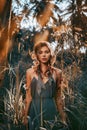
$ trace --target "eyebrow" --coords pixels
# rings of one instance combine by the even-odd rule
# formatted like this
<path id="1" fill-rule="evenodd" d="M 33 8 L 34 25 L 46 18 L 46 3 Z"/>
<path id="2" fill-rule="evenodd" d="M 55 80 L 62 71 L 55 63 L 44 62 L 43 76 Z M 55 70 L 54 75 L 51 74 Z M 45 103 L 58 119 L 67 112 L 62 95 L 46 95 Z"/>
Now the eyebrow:
<path id="1" fill-rule="evenodd" d="M 43 50 L 39 50 L 36 52 L 43 52 L 43 51 Z M 45 50 L 44 51 L 49 52 L 50 52 L 49 48 L 48 50 Z"/>

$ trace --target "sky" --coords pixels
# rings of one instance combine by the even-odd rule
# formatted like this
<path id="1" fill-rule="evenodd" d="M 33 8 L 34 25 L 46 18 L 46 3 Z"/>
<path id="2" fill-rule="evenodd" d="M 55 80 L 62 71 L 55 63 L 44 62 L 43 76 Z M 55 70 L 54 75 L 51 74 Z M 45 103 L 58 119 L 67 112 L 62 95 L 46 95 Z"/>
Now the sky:
<path id="1" fill-rule="evenodd" d="M 34 28 L 37 32 L 40 32 L 41 28 L 41 27 L 37 21 L 36 17 L 34 17 L 34 12 L 33 8 L 27 17 L 22 13 L 22 12 L 24 8 L 24 7 L 26 3 L 26 7 L 30 10 L 35 4 L 34 2 L 32 4 L 31 1 L 31 0 L 25 0 L 21 0 L 19 6 L 15 0 L 13 0 L 12 5 L 12 9 L 16 16 L 17 15 L 22 15 L 22 17 L 23 17 L 21 22 L 20 24 L 20 28 L 23 29 L 27 29 L 31 31 L 32 33 Z M 62 17 L 63 19 L 63 21 L 67 21 L 68 25 L 70 21 L 70 17 L 72 16 L 72 12 L 70 13 L 68 13 L 68 7 L 72 4 L 71 1 L 72 0 L 62 0 L 62 2 L 58 1 L 60 2 L 56 2 L 58 0 L 51 0 L 51 2 L 55 4 L 56 3 L 56 7 L 57 6 L 59 10 L 60 10 L 62 11 L 57 11 L 53 10 L 53 14 L 56 19 L 58 19 L 58 15 Z M 51 17 L 50 18 L 48 23 L 48 27 L 52 26 L 53 25 L 53 21 Z M 85 51 L 87 50 L 83 47 L 79 50 L 83 53 L 87 52 Z M 52 43 L 54 51 L 55 49 L 57 44 L 55 40 L 55 44 L 54 42 Z M 68 47 L 70 46 L 66 43 L 65 45 L 64 43 L 64 49 L 70 48 Z M 86 15 L 87 17 L 87 13 L 84 11 L 82 12 L 80 12 Z M 87 9 L 87 7 L 84 7 L 83 5 L 83 9 Z M 84 5 L 84 1 L 86 0 L 83 0 L 82 4 Z M 39 2 L 42 0 L 36 0 Z M 32 1 L 35 1 L 33 0 L 32 0 Z M 35 10 L 35 7 L 34 8 Z"/>
<path id="2" fill-rule="evenodd" d="M 30 31 L 34 28 L 40 29 L 38 28 L 40 28 L 38 23 L 37 22 L 36 18 L 34 17 L 33 16 L 33 12 L 34 14 L 33 9 L 27 18 L 24 14 L 21 24 L 21 28 L 26 28 L 30 29 Z M 70 4 L 68 1 L 69 0 L 63 0 L 63 2 L 59 2 L 55 5 L 57 5 L 60 10 L 61 8 L 61 13 L 53 11 L 54 17 L 57 18 L 58 16 L 59 15 L 63 17 L 63 20 L 68 20 L 70 18 L 71 14 L 64 15 L 64 13 L 67 13 L 67 10 L 66 10 Z M 15 14 L 18 15 L 22 15 L 22 11 L 24 7 L 25 3 L 28 9 L 31 9 L 34 5 L 34 3 L 31 3 L 30 0 L 21 0 L 20 4 L 21 3 L 22 4 L 18 6 L 16 2 L 14 1 L 16 0 L 13 0 L 12 8 Z M 56 1 L 57 0 L 52 0 L 52 3 L 55 3 Z M 51 23 L 51 21 L 48 22 Z M 40 1 L 42 0 L 37 0 Z M 51 18 L 50 20 L 52 20 Z"/>

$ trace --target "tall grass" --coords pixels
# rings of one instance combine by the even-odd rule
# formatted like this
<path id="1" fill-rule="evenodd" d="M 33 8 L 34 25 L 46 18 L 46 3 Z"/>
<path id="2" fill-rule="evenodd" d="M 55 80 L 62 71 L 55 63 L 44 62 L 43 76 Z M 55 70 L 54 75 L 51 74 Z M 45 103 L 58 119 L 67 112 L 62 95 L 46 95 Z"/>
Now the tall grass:
<path id="1" fill-rule="evenodd" d="M 23 123 L 24 116 L 23 113 L 24 108 L 25 108 L 23 96 L 24 96 L 21 89 L 25 86 L 23 86 L 24 84 L 24 77 L 22 78 L 20 82 L 19 81 L 19 80 L 18 69 L 17 72 L 15 79 L 16 77 L 16 82 L 14 85 L 13 82 L 10 83 L 11 86 L 10 89 L 5 88 L 6 94 L 4 97 L 4 110 L 5 108 L 4 113 L 5 119 L 8 125 L 8 123 L 12 124 L 10 123 L 17 125 L 19 125 Z M 11 81 L 13 80 L 9 80 Z"/>

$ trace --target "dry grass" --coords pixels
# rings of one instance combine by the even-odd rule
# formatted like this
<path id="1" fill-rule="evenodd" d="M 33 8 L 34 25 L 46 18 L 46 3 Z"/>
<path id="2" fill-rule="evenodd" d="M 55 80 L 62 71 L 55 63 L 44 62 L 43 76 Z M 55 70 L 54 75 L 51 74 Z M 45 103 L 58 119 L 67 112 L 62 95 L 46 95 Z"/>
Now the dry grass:
<path id="1" fill-rule="evenodd" d="M 22 84 L 23 86 L 24 78 L 22 78 L 22 79 L 19 83 L 19 77 L 17 73 L 16 80 L 16 85 L 15 83 L 14 87 L 12 83 L 10 83 L 11 87 L 10 90 L 9 90 L 5 88 L 6 92 L 6 96 L 4 98 L 5 114 L 5 116 L 6 116 L 8 121 L 12 122 L 14 124 L 19 125 L 17 124 L 22 124 L 23 122 L 24 117 L 23 114 L 24 106 L 25 108 L 23 97 L 23 93 L 21 91 L 21 87 L 23 87 Z"/>

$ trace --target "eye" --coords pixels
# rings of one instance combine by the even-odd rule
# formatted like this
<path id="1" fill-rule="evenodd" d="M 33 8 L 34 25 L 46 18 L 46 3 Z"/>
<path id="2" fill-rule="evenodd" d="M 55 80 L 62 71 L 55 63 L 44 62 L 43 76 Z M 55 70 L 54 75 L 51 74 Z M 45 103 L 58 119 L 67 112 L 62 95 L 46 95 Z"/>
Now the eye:
<path id="1" fill-rule="evenodd" d="M 42 54 L 42 51 L 38 51 L 38 54 Z"/>
<path id="2" fill-rule="evenodd" d="M 51 52 L 48 50 L 46 50 L 45 53 L 47 53 L 47 54 Z"/>

